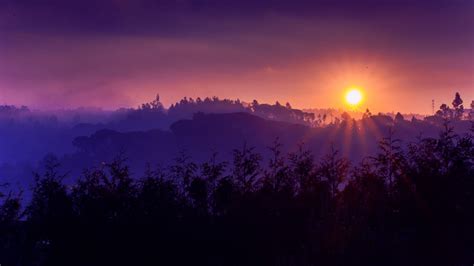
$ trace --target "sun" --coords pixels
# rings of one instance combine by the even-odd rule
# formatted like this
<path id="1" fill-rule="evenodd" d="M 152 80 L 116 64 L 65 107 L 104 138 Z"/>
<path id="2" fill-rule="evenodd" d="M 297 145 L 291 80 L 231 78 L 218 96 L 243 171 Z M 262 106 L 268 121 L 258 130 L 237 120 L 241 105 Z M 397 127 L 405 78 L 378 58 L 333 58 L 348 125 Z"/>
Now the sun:
<path id="1" fill-rule="evenodd" d="M 352 106 L 356 106 L 360 104 L 361 102 L 363 97 L 362 94 L 360 90 L 355 88 L 352 88 L 348 90 L 345 96 L 345 99 L 348 104 Z"/>

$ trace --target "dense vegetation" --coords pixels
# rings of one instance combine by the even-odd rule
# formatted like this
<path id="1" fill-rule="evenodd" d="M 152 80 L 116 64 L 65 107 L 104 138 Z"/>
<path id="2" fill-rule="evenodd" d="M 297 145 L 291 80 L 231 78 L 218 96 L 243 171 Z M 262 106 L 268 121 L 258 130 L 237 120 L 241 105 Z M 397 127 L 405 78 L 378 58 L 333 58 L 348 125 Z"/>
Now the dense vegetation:
<path id="1" fill-rule="evenodd" d="M 21 206 L 21 195 L 15 194 L 3 195 L 0 210 L 0 264 L 5 265 L 368 265 L 470 265 L 474 260 L 474 145 L 472 135 L 457 136 L 446 123 L 445 130 L 436 138 L 420 138 L 417 142 L 403 145 L 391 134 L 380 142 L 379 153 L 354 166 L 334 150 L 319 161 L 315 161 L 311 153 L 303 145 L 288 155 L 282 154 L 278 139 L 270 149 L 273 155 L 269 162 L 262 162 L 262 157 L 249 146 L 234 150 L 233 162 L 221 162 L 217 154 L 204 163 L 197 166 L 184 152 L 169 168 L 150 167 L 142 178 L 133 178 L 122 155 L 112 162 L 86 170 L 74 185 L 66 185 L 64 179 L 69 177 L 57 171 L 57 161 L 53 158 L 48 159 L 46 170 L 36 176 L 32 199 L 25 208 Z"/>

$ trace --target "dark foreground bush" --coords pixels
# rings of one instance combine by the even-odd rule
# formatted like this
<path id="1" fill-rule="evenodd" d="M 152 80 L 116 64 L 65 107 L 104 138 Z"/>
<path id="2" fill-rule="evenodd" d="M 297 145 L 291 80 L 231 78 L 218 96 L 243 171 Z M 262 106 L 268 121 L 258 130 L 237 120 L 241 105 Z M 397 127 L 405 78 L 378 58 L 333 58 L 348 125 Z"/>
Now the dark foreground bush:
<path id="1" fill-rule="evenodd" d="M 58 175 L 55 160 L 48 161 L 46 172 L 36 177 L 32 201 L 21 209 L 19 195 L 4 195 L 0 211 L 0 264 L 5 265 L 472 265 L 474 261 L 474 146 L 471 136 L 457 136 L 447 128 L 437 139 L 421 139 L 402 148 L 392 135 L 381 141 L 379 154 L 365 160 L 360 165 L 352 165 L 334 151 L 316 163 L 310 153 L 301 147 L 294 153 L 282 155 L 278 141 L 271 147 L 272 159 L 264 166 L 260 156 L 247 146 L 234 151 L 234 159 L 231 163 L 221 162 L 216 155 L 202 165 L 195 164 L 184 155 L 177 158 L 175 164 L 165 169 L 151 169 L 140 179 L 132 178 L 124 160 L 120 158 L 108 164 L 87 170 L 72 186 L 66 185 L 65 176 Z"/>

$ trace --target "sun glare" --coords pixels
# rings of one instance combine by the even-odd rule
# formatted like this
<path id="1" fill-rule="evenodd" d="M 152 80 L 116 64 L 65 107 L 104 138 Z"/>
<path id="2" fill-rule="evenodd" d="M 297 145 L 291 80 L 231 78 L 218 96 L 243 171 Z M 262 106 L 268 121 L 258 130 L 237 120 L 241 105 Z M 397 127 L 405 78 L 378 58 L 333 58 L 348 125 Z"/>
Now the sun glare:
<path id="1" fill-rule="evenodd" d="M 362 94 L 360 90 L 359 89 L 351 88 L 346 94 L 345 98 L 347 103 L 352 106 L 355 106 L 361 103 L 362 99 Z"/>

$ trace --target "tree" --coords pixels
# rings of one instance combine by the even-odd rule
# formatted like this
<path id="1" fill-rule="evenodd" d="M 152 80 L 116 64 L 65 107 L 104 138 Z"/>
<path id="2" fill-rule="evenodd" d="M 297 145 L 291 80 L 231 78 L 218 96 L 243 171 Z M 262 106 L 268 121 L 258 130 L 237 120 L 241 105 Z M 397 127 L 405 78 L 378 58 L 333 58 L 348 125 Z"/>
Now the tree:
<path id="1" fill-rule="evenodd" d="M 454 129 L 450 122 L 451 121 L 444 121 L 443 129 L 440 133 L 439 137 L 436 142 L 436 148 L 434 151 L 436 156 L 438 156 L 437 160 L 441 163 L 442 169 L 441 167 L 441 172 L 445 173 L 448 172 L 453 163 L 453 159 L 456 155 L 457 152 L 455 148 L 455 141 L 458 136 L 454 133 Z"/>
<path id="2" fill-rule="evenodd" d="M 460 120 L 458 119 L 462 119 L 464 111 L 463 102 L 459 93 L 457 92 L 456 91 L 455 97 L 452 103 L 454 110 L 454 118 Z"/>
<path id="3" fill-rule="evenodd" d="M 341 114 L 341 117 L 342 121 L 347 123 L 350 122 L 351 118 L 352 117 L 348 114 L 350 113 L 344 112 Z"/>
<path id="4" fill-rule="evenodd" d="M 451 111 L 450 107 L 445 104 L 442 104 L 439 109 L 436 113 L 436 115 L 443 118 L 444 119 L 451 119 L 453 116 L 452 109 Z"/>
<path id="5" fill-rule="evenodd" d="M 233 170 L 232 168 L 233 177 L 244 193 L 253 191 L 254 188 L 261 170 L 260 168 L 261 154 L 255 153 L 253 147 L 249 148 L 245 142 L 242 149 L 234 149 L 233 154 Z"/>
<path id="6" fill-rule="evenodd" d="M 205 162 L 201 165 L 201 178 L 206 181 L 206 187 L 207 203 L 211 203 L 211 210 L 215 211 L 216 205 L 216 195 L 213 194 L 216 190 L 221 180 L 227 178 L 224 176 L 227 166 L 227 162 L 219 162 L 217 159 L 218 155 L 217 152 L 214 152 L 209 160 Z M 203 191 L 202 181 L 201 184 L 194 184 L 194 188 L 196 191 L 198 187 L 201 186 L 201 192 Z M 201 193 L 201 197 L 205 193 Z"/>
<path id="7" fill-rule="evenodd" d="M 404 168 L 405 164 L 405 157 L 400 145 L 401 140 L 394 137 L 394 133 L 393 128 L 389 128 L 388 136 L 383 138 L 379 143 L 379 148 L 380 152 L 376 156 L 371 158 L 374 160 L 374 164 L 378 171 L 378 174 L 384 179 L 388 186 L 389 191 L 393 190 L 396 178 L 400 177 Z"/>
<path id="8" fill-rule="evenodd" d="M 224 174 L 227 166 L 227 162 L 218 162 L 217 158 L 219 153 L 215 152 L 214 152 L 209 160 L 201 165 L 201 176 L 203 176 L 210 184 L 214 186 Z"/>
<path id="9" fill-rule="evenodd" d="M 21 197 L 19 196 L 15 196 L 11 191 L 8 195 L 4 195 L 0 193 L 0 199 L 2 199 L 1 203 L 0 204 L 0 225 L 11 224 L 17 221 L 21 218 Z"/>
<path id="10" fill-rule="evenodd" d="M 369 110 L 368 108 L 367 108 L 363 115 L 363 119 L 366 119 L 371 117 L 372 115 L 372 114 Z"/>
<path id="11" fill-rule="evenodd" d="M 299 143 L 296 151 L 289 154 L 290 168 L 290 172 L 295 181 L 298 185 L 299 191 L 304 193 L 312 191 L 315 187 L 315 183 L 319 181 L 315 173 L 315 166 L 313 154 L 309 150 L 305 149 L 303 143 Z"/>
<path id="12" fill-rule="evenodd" d="M 471 120 L 474 120 L 474 100 L 472 100 L 470 106 L 470 111 L 469 115 Z"/>
<path id="13" fill-rule="evenodd" d="M 63 183 L 63 179 L 68 175 L 58 173 L 58 169 L 60 165 L 59 161 L 56 157 L 48 155 L 44 160 L 45 170 L 44 174 L 35 173 L 35 182 L 31 204 L 27 208 L 26 212 L 30 220 L 34 220 L 41 224 L 51 224 L 55 222 L 60 221 L 65 217 L 66 217 L 70 209 L 70 202 L 66 187 Z"/>
<path id="14" fill-rule="evenodd" d="M 331 145 L 331 149 L 328 154 L 323 157 L 317 169 L 317 173 L 324 179 L 328 182 L 331 189 L 331 193 L 333 197 L 337 194 L 340 185 L 345 179 L 348 173 L 349 168 L 350 164 L 348 160 L 339 156 L 339 152 Z"/>
<path id="15" fill-rule="evenodd" d="M 201 177 L 196 177 L 194 178 L 193 178 L 189 186 L 188 190 L 189 196 L 191 200 L 193 205 L 200 214 L 207 214 L 208 208 L 209 188 L 207 180 Z"/>
<path id="16" fill-rule="evenodd" d="M 173 181 L 168 179 L 164 171 L 161 167 L 157 167 L 154 171 L 148 164 L 145 172 L 145 176 L 139 181 L 137 198 L 139 207 L 141 212 L 140 214 L 146 222 L 149 218 L 154 223 L 160 222 L 162 223 L 173 219 L 177 216 L 180 201 L 176 186 Z"/>
<path id="17" fill-rule="evenodd" d="M 164 108 L 161 102 L 160 103 L 160 98 L 159 94 L 157 94 L 154 100 L 148 103 L 146 103 L 142 104 L 139 108 L 141 110 L 148 110 L 159 111 L 163 111 L 164 109 Z"/>
<path id="18" fill-rule="evenodd" d="M 22 220 L 21 195 L 10 192 L 6 195 L 0 192 L 0 256 L 6 265 L 17 265 L 19 264 L 16 258 L 21 257 L 25 257 L 24 240 L 25 238 L 21 235 L 26 235 L 24 230 L 19 230 L 24 222 Z M 8 184 L 0 185 L 2 189 L 8 186 Z"/>
<path id="19" fill-rule="evenodd" d="M 189 186 L 190 186 L 192 181 L 196 175 L 197 165 L 191 161 L 190 155 L 189 157 L 184 150 L 181 150 L 177 158 L 175 158 L 175 163 L 171 166 L 170 170 L 174 180 L 179 180 L 181 183 L 179 187 L 183 189 L 182 193 L 186 194 L 189 190 Z"/>
<path id="20" fill-rule="evenodd" d="M 290 176 L 289 169 L 285 162 L 285 159 L 281 151 L 282 145 L 277 137 L 269 148 L 271 152 L 271 156 L 268 167 L 268 171 L 265 171 L 263 182 L 264 183 L 264 187 L 269 189 L 274 192 L 278 192 L 285 191 L 291 193 L 293 192 L 293 181 Z"/>
<path id="21" fill-rule="evenodd" d="M 395 117 L 395 122 L 403 122 L 404 120 L 403 114 L 402 116 L 400 112 L 397 112 L 396 116 Z"/>

